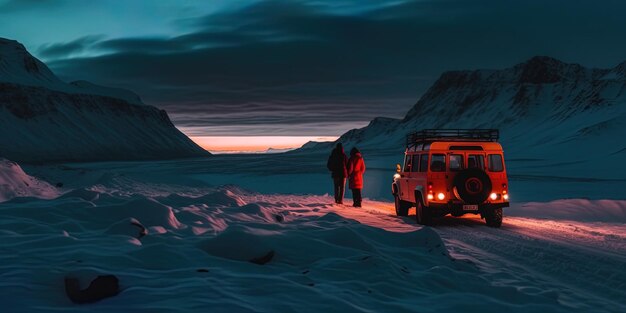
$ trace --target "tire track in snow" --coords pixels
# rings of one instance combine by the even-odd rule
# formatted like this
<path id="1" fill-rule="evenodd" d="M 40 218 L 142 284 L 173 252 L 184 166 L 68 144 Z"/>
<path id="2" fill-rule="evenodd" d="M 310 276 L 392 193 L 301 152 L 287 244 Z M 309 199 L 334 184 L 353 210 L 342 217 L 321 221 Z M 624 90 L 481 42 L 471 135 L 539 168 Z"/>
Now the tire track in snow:
<path id="1" fill-rule="evenodd" d="M 478 216 L 466 216 L 460 218 L 448 217 L 437 219 L 433 227 L 440 235 L 455 258 L 468 260 L 477 264 L 481 269 L 495 284 L 512 286 L 530 293 L 553 293 L 562 304 L 573 308 L 599 312 L 626 312 L 626 234 L 626 225 L 602 223 L 589 223 L 513 217 L 505 217 L 503 226 L 499 229 L 489 228 Z M 347 214 L 352 218 L 373 224 L 371 214 L 379 219 L 378 224 L 385 225 L 391 217 L 415 227 L 414 216 L 403 218 L 396 217 L 392 204 L 381 202 L 368 201 L 368 217 L 353 213 Z"/>
<path id="2" fill-rule="evenodd" d="M 521 288 L 544 286 L 543 292 L 557 292 L 562 304 L 582 309 L 603 310 L 611 312 L 626 312 L 626 263 L 624 238 L 617 233 L 613 237 L 600 229 L 594 233 L 587 224 L 522 218 L 506 217 L 502 229 L 487 228 L 479 218 L 456 218 L 446 217 L 433 226 L 448 245 L 452 254 L 462 258 L 468 256 L 490 275 L 498 283 L 507 284 Z M 595 227 L 602 227 L 597 222 Z"/>

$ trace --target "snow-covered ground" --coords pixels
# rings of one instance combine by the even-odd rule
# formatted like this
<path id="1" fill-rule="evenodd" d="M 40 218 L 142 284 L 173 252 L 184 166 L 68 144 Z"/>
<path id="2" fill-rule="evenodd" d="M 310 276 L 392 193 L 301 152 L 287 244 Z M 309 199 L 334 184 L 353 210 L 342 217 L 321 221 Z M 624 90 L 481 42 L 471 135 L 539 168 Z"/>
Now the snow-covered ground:
<path id="1" fill-rule="evenodd" d="M 61 182 L 63 195 L 49 199 L 15 198 L 0 205 L 0 302 L 9 312 L 58 311 L 125 312 L 179 312 L 200 311 L 233 312 L 384 312 L 503 312 L 626 312 L 626 202 L 617 198 L 598 200 L 573 199 L 568 193 L 554 199 L 517 202 L 507 211 L 502 229 L 487 228 L 478 217 L 445 218 L 432 227 L 416 226 L 413 217 L 395 218 L 391 201 L 366 199 L 363 209 L 335 205 L 323 189 L 330 190 L 328 174 L 319 172 L 317 163 L 297 156 L 283 155 L 275 156 L 223 156 L 194 160 L 76 164 L 25 168 L 26 172 L 54 183 Z M 64 277 L 79 277 L 84 288 L 96 275 L 116 274 L 123 290 L 117 296 L 89 305 L 75 305 L 64 295 Z M 226 183 L 239 183 L 247 188 L 231 185 L 217 186 Z"/>

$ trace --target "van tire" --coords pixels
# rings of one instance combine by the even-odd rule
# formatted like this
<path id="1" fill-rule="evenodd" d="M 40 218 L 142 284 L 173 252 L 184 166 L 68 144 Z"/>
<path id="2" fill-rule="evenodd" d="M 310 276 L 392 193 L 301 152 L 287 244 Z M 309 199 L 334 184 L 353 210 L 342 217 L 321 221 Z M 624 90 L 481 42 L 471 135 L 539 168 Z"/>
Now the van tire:
<path id="1" fill-rule="evenodd" d="M 467 204 L 480 204 L 486 201 L 492 189 L 492 183 L 488 174 L 483 170 L 475 168 L 471 168 L 460 171 L 454 178 L 453 184 L 461 200 Z M 471 190 L 471 186 L 477 189 L 475 190 Z"/>
<path id="2" fill-rule="evenodd" d="M 416 204 L 416 222 L 421 225 L 430 225 L 432 220 L 432 215 L 429 208 L 423 205 L 419 198 Z"/>
<path id="3" fill-rule="evenodd" d="M 398 195 L 394 195 L 394 199 L 396 214 L 398 216 L 408 216 L 408 212 L 411 205 L 409 202 L 401 200 L 400 199 Z"/>
<path id="4" fill-rule="evenodd" d="M 503 218 L 503 209 L 501 208 L 498 208 L 491 210 L 485 215 L 485 219 L 487 226 L 497 228 L 501 227 Z"/>

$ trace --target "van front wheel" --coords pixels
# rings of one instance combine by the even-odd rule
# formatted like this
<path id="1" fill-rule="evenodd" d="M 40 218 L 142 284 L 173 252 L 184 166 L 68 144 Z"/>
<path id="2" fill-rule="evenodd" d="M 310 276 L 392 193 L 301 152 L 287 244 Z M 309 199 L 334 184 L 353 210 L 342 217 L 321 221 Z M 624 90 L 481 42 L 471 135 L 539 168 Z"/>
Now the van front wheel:
<path id="1" fill-rule="evenodd" d="M 407 216 L 408 214 L 409 209 L 412 205 L 408 202 L 401 200 L 400 199 L 398 195 L 394 195 L 396 215 L 399 216 Z"/>
<path id="2" fill-rule="evenodd" d="M 485 217 L 486 222 L 487 226 L 497 228 L 501 227 L 503 218 L 503 209 L 501 208 L 497 208 L 488 212 Z"/>

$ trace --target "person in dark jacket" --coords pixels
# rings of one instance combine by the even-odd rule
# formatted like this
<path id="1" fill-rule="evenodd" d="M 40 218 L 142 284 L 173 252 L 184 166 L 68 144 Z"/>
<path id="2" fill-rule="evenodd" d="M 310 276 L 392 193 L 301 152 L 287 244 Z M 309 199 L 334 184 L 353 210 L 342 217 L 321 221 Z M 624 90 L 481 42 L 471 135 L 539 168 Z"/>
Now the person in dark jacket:
<path id="1" fill-rule="evenodd" d="M 331 175 L 333 179 L 334 189 L 335 203 L 339 204 L 343 204 L 343 199 L 347 174 L 347 164 L 348 160 L 341 143 L 338 143 L 335 148 L 332 152 L 328 159 L 327 164 L 327 168 L 331 171 Z"/>
<path id="2" fill-rule="evenodd" d="M 364 160 L 361 153 L 357 148 L 352 148 L 350 154 L 350 158 L 348 162 L 348 168 L 349 186 L 352 192 L 353 196 L 353 207 L 361 207 L 362 201 L 362 193 L 361 193 L 363 186 L 363 175 L 366 169 Z"/>

